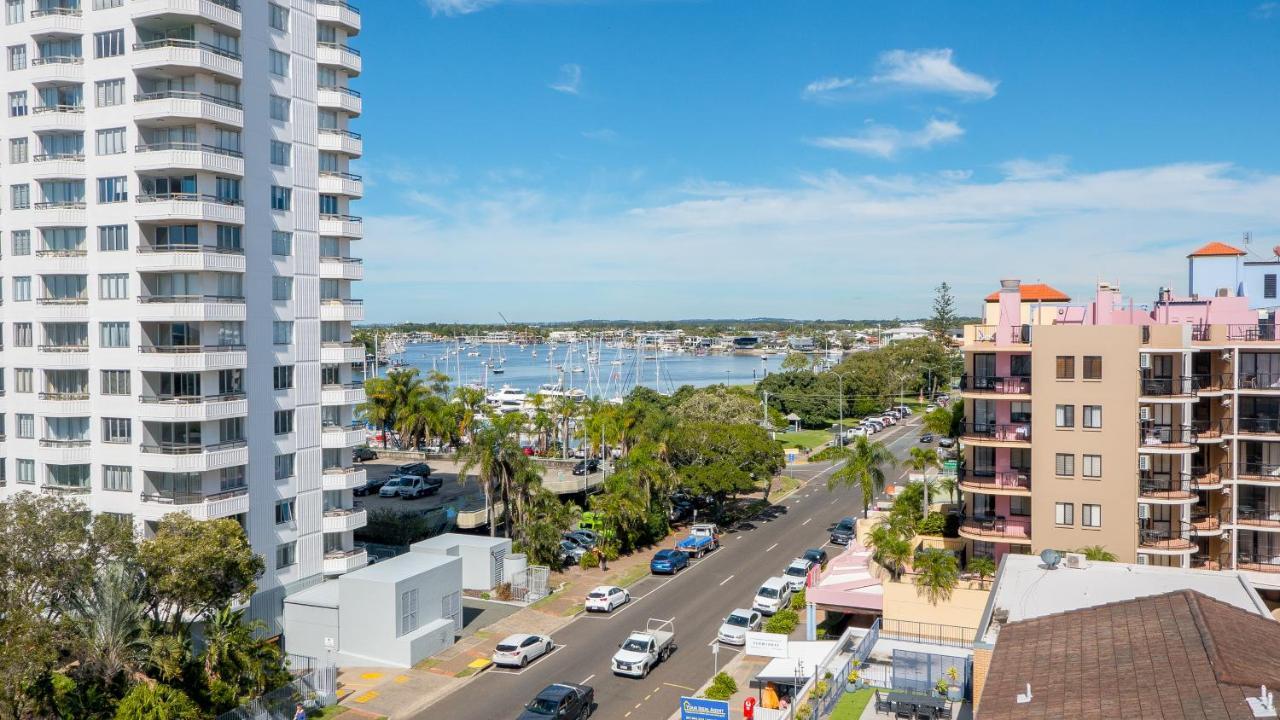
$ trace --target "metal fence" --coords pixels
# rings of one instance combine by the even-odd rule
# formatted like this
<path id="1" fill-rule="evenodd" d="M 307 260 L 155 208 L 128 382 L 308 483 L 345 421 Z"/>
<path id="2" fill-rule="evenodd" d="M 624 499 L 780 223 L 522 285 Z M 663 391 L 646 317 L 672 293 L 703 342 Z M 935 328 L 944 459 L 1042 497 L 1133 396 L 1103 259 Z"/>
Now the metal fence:
<path id="1" fill-rule="evenodd" d="M 957 677 L 955 682 L 962 688 L 965 697 L 970 697 L 970 688 L 972 663 L 971 659 L 902 650 L 895 650 L 893 654 L 892 679 L 891 680 L 893 689 L 927 694 L 933 692 L 938 680 L 945 680 L 950 684 L 951 680 L 950 675 L 953 670 Z"/>
<path id="2" fill-rule="evenodd" d="M 977 628 L 888 619 L 883 619 L 880 628 L 880 638 L 926 643 L 946 646 L 966 648 L 972 647 Z"/>
<path id="3" fill-rule="evenodd" d="M 549 580 L 549 568 L 545 566 L 529 566 L 523 570 L 513 573 L 511 579 L 511 600 L 523 602 L 533 602 L 547 595 Z"/>
<path id="4" fill-rule="evenodd" d="M 321 707 L 332 703 L 336 698 L 336 683 L 337 669 L 334 665 L 306 670 L 291 683 L 257 698 L 233 710 L 218 716 L 217 720 L 289 720 L 293 718 L 296 705 L 301 704 L 305 707 Z M 300 657 L 290 655 L 291 662 Z"/>

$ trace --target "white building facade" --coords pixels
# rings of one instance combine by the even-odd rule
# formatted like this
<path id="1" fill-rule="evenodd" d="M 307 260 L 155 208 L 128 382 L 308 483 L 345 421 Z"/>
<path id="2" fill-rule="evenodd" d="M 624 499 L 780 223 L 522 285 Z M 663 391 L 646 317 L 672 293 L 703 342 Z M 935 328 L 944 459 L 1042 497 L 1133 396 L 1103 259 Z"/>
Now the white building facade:
<path id="1" fill-rule="evenodd" d="M 363 472 L 352 469 L 350 449 L 365 440 L 352 415 L 362 391 L 363 347 L 351 343 L 351 323 L 364 317 L 351 288 L 364 272 L 351 250 L 362 229 L 349 206 L 362 195 L 362 181 L 348 170 L 362 152 L 361 137 L 349 129 L 362 104 L 349 84 L 361 71 L 361 57 L 347 43 L 361 28 L 359 11 L 336 0 L 64 0 L 3 0 L 5 15 L 0 34 L 4 106 L 0 153 L 0 274 L 3 390 L 0 496 L 26 491 L 76 495 L 93 511 L 128 517 L 143 536 L 167 513 L 182 512 L 200 519 L 235 518 L 267 564 L 250 612 L 277 628 L 285 592 L 364 565 L 365 555 L 352 551 L 352 532 L 364 523 L 363 511 L 354 510 L 351 489 L 363 483 Z"/>

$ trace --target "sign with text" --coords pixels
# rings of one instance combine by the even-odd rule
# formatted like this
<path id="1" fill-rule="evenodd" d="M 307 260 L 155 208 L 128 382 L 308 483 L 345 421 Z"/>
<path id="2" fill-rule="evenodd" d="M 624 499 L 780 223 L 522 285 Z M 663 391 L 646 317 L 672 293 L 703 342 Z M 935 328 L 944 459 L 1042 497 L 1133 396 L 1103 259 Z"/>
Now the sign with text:
<path id="1" fill-rule="evenodd" d="M 751 631 L 746 633 L 746 643 L 744 652 L 748 655 L 782 658 L 788 657 L 788 636 L 783 634 L 768 633 Z"/>
<path id="2" fill-rule="evenodd" d="M 680 720 L 730 720 L 729 705 L 727 701 L 690 697 L 680 697 Z"/>

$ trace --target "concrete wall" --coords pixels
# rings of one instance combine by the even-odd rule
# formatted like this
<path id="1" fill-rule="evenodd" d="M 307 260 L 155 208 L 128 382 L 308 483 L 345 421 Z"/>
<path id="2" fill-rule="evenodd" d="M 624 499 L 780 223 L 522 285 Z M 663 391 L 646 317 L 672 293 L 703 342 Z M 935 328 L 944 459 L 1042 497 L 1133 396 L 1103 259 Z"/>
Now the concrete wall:
<path id="1" fill-rule="evenodd" d="M 1220 288 L 1227 288 L 1231 294 L 1235 294 L 1240 283 L 1245 279 L 1242 269 L 1241 256 L 1209 256 L 1193 257 L 1188 259 L 1188 286 L 1190 293 L 1198 295 L 1203 298 L 1214 296 Z M 1261 286 L 1250 290 L 1260 296 Z"/>
<path id="2" fill-rule="evenodd" d="M 490 591 L 495 585 L 495 552 L 504 555 L 504 562 L 509 559 L 512 553 L 512 540 L 503 538 L 495 538 L 495 544 L 490 544 L 490 538 L 475 538 L 470 536 L 448 533 L 413 544 L 410 548 L 411 552 L 440 556 L 457 557 L 461 559 L 462 587 L 469 590 Z"/>
<path id="3" fill-rule="evenodd" d="M 340 597 L 341 616 L 340 649 L 345 656 L 360 658 L 364 664 L 377 665 L 410 666 L 452 644 L 454 637 L 452 630 L 442 635 L 439 624 L 433 625 L 441 616 L 444 597 L 460 593 L 462 581 L 462 559 L 450 560 L 424 572 L 397 579 L 364 579 L 359 573 L 341 578 Z M 403 635 L 399 634 L 405 592 L 418 590 L 418 629 Z M 422 639 L 434 635 L 440 639 Z"/>
<path id="4" fill-rule="evenodd" d="M 325 646 L 325 638 L 332 638 L 334 646 L 332 650 L 336 652 L 340 631 L 340 618 L 338 606 L 320 606 L 286 601 L 284 616 L 284 632 L 288 653 L 320 659 L 321 663 L 330 658 L 331 649 Z"/>

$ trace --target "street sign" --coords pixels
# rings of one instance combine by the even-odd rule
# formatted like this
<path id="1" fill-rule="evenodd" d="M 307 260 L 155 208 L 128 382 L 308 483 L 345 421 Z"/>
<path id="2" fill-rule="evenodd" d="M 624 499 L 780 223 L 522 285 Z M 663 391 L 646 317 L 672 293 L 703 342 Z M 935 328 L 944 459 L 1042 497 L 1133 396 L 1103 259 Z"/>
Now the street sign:
<path id="1" fill-rule="evenodd" d="M 688 697 L 680 697 L 680 720 L 729 720 L 729 705 L 727 701 Z"/>
<path id="2" fill-rule="evenodd" d="M 788 636 L 783 634 L 748 631 L 746 637 L 745 654 L 751 655 L 780 658 L 788 657 Z"/>

